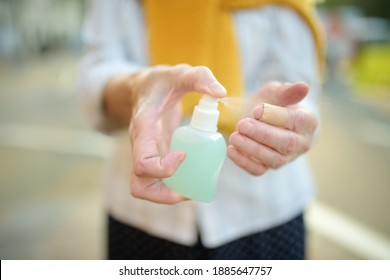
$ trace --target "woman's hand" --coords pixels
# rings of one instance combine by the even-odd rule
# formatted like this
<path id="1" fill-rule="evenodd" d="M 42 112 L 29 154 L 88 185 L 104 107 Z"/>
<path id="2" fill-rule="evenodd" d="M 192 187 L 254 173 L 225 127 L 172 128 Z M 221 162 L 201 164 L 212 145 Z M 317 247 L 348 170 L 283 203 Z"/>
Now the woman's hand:
<path id="1" fill-rule="evenodd" d="M 315 116 L 311 112 L 297 104 L 308 94 L 308 87 L 305 83 L 283 84 L 276 82 L 270 82 L 260 89 L 251 100 L 251 104 L 259 104 L 251 110 L 252 116 L 240 120 L 237 125 L 237 131 L 230 136 L 227 154 L 236 164 L 248 172 L 253 175 L 260 175 L 264 173 L 269 169 L 276 169 L 295 159 L 300 155 L 308 151 L 311 146 L 313 136 L 315 132 L 318 122 Z"/>
<path id="2" fill-rule="evenodd" d="M 138 104 L 135 109 L 129 128 L 129 134 L 132 145 L 131 190 L 131 194 L 135 197 L 159 203 L 170 204 L 176 203 L 186 199 L 165 186 L 162 179 L 172 175 L 185 158 L 185 154 L 182 150 L 169 152 L 169 148 L 172 134 L 179 123 L 181 115 L 179 101 L 184 94 L 191 91 L 195 91 L 220 98 L 226 95 L 226 90 L 216 79 L 208 68 L 200 66 L 195 68 L 188 65 L 178 65 L 176 66 L 158 66 L 148 68 L 138 74 L 132 83 L 132 90 L 139 98 Z"/>

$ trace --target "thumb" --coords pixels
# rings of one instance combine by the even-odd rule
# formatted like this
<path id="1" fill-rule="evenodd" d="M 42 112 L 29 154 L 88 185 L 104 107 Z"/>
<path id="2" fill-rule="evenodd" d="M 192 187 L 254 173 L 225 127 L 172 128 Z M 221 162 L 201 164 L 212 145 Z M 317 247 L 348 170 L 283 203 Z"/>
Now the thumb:
<path id="1" fill-rule="evenodd" d="M 208 94 L 216 98 L 223 98 L 226 94 L 226 90 L 217 80 L 213 74 L 210 69 L 204 66 L 197 66 L 193 67 L 185 65 L 186 66 L 178 66 L 177 69 L 179 69 L 180 73 L 177 77 L 176 82 L 176 89 L 183 93 L 192 91 L 196 91 L 204 94 Z"/>
<path id="2" fill-rule="evenodd" d="M 259 98 L 260 98 L 262 102 L 284 107 L 296 104 L 305 98 L 308 93 L 309 88 L 307 84 L 302 82 L 292 83 L 286 83 L 270 82 L 264 86 L 263 90 L 258 94 L 260 94 Z"/>
<path id="3" fill-rule="evenodd" d="M 172 67 L 170 74 L 170 77 L 173 78 L 173 89 L 165 100 L 165 101 L 160 108 L 160 112 L 166 111 L 167 109 L 171 108 L 173 104 L 176 104 L 178 100 L 183 97 L 186 93 L 195 91 L 203 94 L 207 94 L 213 97 L 217 98 L 221 98 L 226 96 L 226 90 L 223 85 L 219 83 L 215 77 L 210 69 L 204 66 L 193 66 L 182 64 Z"/>

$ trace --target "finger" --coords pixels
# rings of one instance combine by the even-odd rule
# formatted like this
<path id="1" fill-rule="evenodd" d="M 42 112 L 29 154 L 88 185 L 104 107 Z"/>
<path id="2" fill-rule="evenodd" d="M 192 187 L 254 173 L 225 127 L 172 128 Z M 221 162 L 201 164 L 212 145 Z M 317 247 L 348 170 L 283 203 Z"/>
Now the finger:
<path id="1" fill-rule="evenodd" d="M 185 152 L 181 151 L 175 151 L 169 153 L 162 157 L 158 156 L 148 156 L 147 153 L 140 153 L 136 152 L 134 157 L 133 168 L 135 174 L 140 177 L 151 178 L 164 178 L 172 176 L 178 167 L 184 160 L 186 156 Z"/>
<path id="2" fill-rule="evenodd" d="M 208 94 L 214 97 L 219 98 L 226 96 L 226 90 L 217 80 L 213 74 L 210 69 L 204 66 L 198 66 L 194 67 L 183 65 L 185 66 L 180 65 L 176 67 L 176 71 L 179 71 L 179 77 L 176 81 L 176 88 L 184 92 L 196 91 L 202 93 Z"/>
<path id="3" fill-rule="evenodd" d="M 180 123 L 181 112 L 181 108 L 178 103 L 177 105 L 170 109 L 171 110 L 166 110 L 166 112 L 161 116 L 162 122 L 162 128 L 163 126 L 165 131 L 166 132 L 161 135 L 162 139 L 161 140 L 163 141 L 159 141 L 160 152 L 165 153 L 169 151 L 169 148 L 171 144 L 171 139 L 173 134 L 175 130 L 179 125 Z"/>
<path id="4" fill-rule="evenodd" d="M 287 108 L 273 105 L 266 103 L 263 104 L 255 107 L 252 112 L 253 117 L 256 119 L 266 123 L 280 127 L 285 127 L 287 123 L 289 117 L 289 113 Z"/>
<path id="5" fill-rule="evenodd" d="M 236 147 L 230 145 L 227 149 L 227 153 L 228 157 L 240 167 L 247 171 L 249 173 L 256 176 L 264 174 L 267 170 L 267 168 L 262 164 L 258 162 L 257 162 L 250 157 L 241 153 Z"/>
<path id="6" fill-rule="evenodd" d="M 285 125 L 285 128 L 289 129 L 289 130 L 304 134 L 312 134 L 316 129 L 318 125 L 318 121 L 315 115 L 309 110 L 305 108 L 299 107 L 290 107 L 292 108 L 288 108 L 289 113 L 288 114 L 289 116 L 287 121 Z"/>
<path id="7" fill-rule="evenodd" d="M 252 113 L 253 118 L 272 125 L 285 128 L 289 130 L 294 131 L 300 133 L 310 133 L 314 131 L 318 124 L 315 116 L 308 110 L 296 106 L 290 107 L 282 107 L 264 103 L 266 104 L 257 105 L 253 110 Z"/>
<path id="8" fill-rule="evenodd" d="M 155 114 L 151 112 L 152 110 L 145 109 L 144 111 L 140 112 L 136 115 L 130 128 L 130 132 L 129 132 L 132 144 L 132 150 L 133 164 L 132 168 L 135 174 L 140 177 L 163 178 L 171 176 L 185 158 L 185 153 L 182 151 L 177 151 L 171 152 L 163 156 L 160 154 L 157 134 L 159 129 L 160 129 L 157 124 Z"/>
<path id="9" fill-rule="evenodd" d="M 283 106 L 283 107 L 296 104 L 302 100 L 308 93 L 309 88 L 307 84 L 302 82 L 295 83 L 291 84 L 292 83 L 286 83 L 270 82 L 264 86 L 264 88 L 260 94 L 260 99 L 264 102 L 279 106 Z"/>
<path id="10" fill-rule="evenodd" d="M 133 172 L 131 175 L 131 195 L 136 198 L 142 199 L 158 203 L 167 204 L 174 204 L 188 199 L 178 194 L 163 184 L 161 180 L 159 180 L 148 178 L 143 178 L 137 177 Z"/>
<path id="11" fill-rule="evenodd" d="M 240 134 L 245 136 L 260 144 L 262 144 L 275 150 L 282 155 L 289 155 L 298 153 L 303 152 L 307 150 L 308 142 L 305 136 L 299 134 L 285 129 L 276 127 L 268 124 L 256 121 L 250 118 L 247 118 L 240 121 L 237 126 L 237 129 Z M 237 137 L 236 134 L 232 134 L 232 140 L 239 141 L 234 137 Z"/>
<path id="12" fill-rule="evenodd" d="M 172 67 L 170 73 L 169 71 L 169 76 L 173 83 L 172 85 L 173 87 L 169 93 L 168 98 L 167 97 L 159 108 L 158 113 L 161 114 L 168 110 L 182 98 L 186 93 L 191 92 L 197 92 L 209 95 L 216 98 L 221 98 L 226 96 L 226 90 L 217 80 L 213 74 L 210 69 L 204 66 L 199 66 L 193 67 L 189 65 L 182 64 Z"/>
<path id="13" fill-rule="evenodd" d="M 245 155 L 247 155 L 253 158 L 257 161 L 263 164 L 264 166 L 275 169 L 282 166 L 288 162 L 287 155 L 284 155 L 275 150 L 268 147 L 267 146 L 255 141 L 254 140 L 239 133 L 233 133 L 229 139 L 231 144 L 240 152 Z"/>

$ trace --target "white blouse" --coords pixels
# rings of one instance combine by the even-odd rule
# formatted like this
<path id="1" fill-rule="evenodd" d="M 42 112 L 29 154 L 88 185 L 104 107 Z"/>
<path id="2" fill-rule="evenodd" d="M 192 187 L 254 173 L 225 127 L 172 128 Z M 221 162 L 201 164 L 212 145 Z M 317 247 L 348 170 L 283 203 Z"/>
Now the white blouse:
<path id="1" fill-rule="evenodd" d="M 106 207 L 111 215 L 122 222 L 136 227 L 153 235 L 186 245 L 196 244 L 198 231 L 205 246 L 210 248 L 219 246 L 238 238 L 282 224 L 302 212 L 314 195 L 314 186 L 305 157 L 302 156 L 281 168 L 269 171 L 261 176 L 252 176 L 237 166 L 230 160 L 226 158 L 221 172 L 216 199 L 211 203 L 203 203 L 188 201 L 171 206 L 158 204 L 134 198 L 130 195 L 129 170 L 131 165 L 130 148 L 127 131 L 111 131 L 112 126 L 102 111 L 101 100 L 103 87 L 110 78 L 116 75 L 134 71 L 148 65 L 148 51 L 142 7 L 139 0 L 93 0 L 85 23 L 84 38 L 86 49 L 85 54 L 80 64 L 80 94 L 83 105 L 94 127 L 104 132 L 110 132 L 116 143 L 116 148 L 109 163 L 104 183 Z M 304 81 L 310 85 L 310 91 L 307 97 L 301 102 L 318 115 L 317 101 L 320 87 L 317 70 L 315 45 L 311 32 L 302 19 L 292 10 L 286 7 L 274 6 L 267 6 L 260 8 L 233 12 L 242 60 L 247 96 L 269 80 L 277 80 L 285 82 Z"/>

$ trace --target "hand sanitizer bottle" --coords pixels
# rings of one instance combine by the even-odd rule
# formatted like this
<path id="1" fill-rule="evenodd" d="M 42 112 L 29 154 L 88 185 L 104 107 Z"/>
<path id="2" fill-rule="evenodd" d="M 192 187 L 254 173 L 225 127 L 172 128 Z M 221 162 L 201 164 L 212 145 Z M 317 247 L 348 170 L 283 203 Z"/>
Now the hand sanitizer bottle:
<path id="1" fill-rule="evenodd" d="M 217 183 L 222 165 L 226 155 L 226 144 L 223 136 L 217 130 L 217 124 L 219 115 L 218 106 L 218 99 L 204 95 L 194 110 L 190 124 L 187 126 L 183 126 L 176 129 L 173 135 L 171 145 L 171 150 L 181 150 L 186 152 L 186 158 L 171 177 L 164 179 L 164 183 L 169 187 L 178 193 L 190 199 L 205 202 L 209 202 L 213 200 L 215 195 Z"/>

